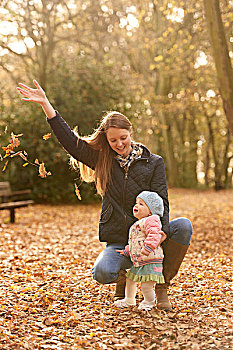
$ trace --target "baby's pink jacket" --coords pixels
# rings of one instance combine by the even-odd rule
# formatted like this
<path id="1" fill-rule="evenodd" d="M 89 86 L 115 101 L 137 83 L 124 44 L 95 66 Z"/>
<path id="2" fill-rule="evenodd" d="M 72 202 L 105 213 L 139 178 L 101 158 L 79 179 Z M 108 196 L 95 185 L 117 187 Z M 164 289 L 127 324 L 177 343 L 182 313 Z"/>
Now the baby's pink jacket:
<path id="1" fill-rule="evenodd" d="M 124 252 L 125 256 L 130 256 L 134 266 L 141 266 L 149 263 L 153 263 L 162 261 L 163 257 L 163 253 L 162 249 L 159 245 L 162 236 L 159 232 L 161 231 L 161 223 L 159 215 L 152 215 L 142 219 L 135 222 L 131 227 L 129 233 L 129 244 L 125 247 Z"/>

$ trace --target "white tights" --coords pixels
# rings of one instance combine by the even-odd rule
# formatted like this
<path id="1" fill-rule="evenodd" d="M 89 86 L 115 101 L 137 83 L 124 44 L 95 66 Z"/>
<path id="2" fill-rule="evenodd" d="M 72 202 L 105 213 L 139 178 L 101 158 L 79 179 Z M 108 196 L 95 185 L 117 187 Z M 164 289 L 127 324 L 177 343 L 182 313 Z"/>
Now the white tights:
<path id="1" fill-rule="evenodd" d="M 133 305 L 136 305 L 136 300 L 137 282 L 130 280 L 132 279 L 126 278 L 126 282 L 125 297 L 124 299 L 115 301 L 115 305 L 119 307 L 125 307 Z M 153 281 L 150 281 L 146 282 L 141 282 L 141 288 L 144 298 L 144 299 L 139 306 L 139 309 L 149 309 L 153 307 L 155 303 L 155 292 L 154 288 L 155 282 Z"/>

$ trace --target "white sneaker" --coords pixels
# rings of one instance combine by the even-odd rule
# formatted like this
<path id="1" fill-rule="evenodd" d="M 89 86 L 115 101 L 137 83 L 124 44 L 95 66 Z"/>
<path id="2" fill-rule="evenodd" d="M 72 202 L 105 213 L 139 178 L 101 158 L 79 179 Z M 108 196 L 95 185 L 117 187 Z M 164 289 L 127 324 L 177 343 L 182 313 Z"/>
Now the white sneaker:
<path id="1" fill-rule="evenodd" d="M 136 305 L 136 301 L 131 300 L 124 298 L 125 299 L 120 299 L 115 301 L 114 304 L 116 307 L 123 308 L 127 307 L 134 306 Z"/>
<path id="2" fill-rule="evenodd" d="M 155 300 L 151 302 L 147 302 L 144 300 L 139 304 L 138 309 L 141 310 L 148 310 L 148 311 L 152 309 L 155 305 Z"/>

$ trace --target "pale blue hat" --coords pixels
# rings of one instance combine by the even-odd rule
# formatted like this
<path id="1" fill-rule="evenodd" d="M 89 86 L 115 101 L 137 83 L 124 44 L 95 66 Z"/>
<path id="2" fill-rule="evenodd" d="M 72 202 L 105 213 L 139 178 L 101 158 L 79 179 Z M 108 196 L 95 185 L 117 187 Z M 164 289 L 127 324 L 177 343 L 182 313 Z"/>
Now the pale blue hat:
<path id="1" fill-rule="evenodd" d="M 153 216 L 154 215 L 158 215 L 161 217 L 163 216 L 164 208 L 163 201 L 161 197 L 155 192 L 147 191 L 143 191 L 136 197 L 142 199 L 146 204 L 150 210 Z"/>

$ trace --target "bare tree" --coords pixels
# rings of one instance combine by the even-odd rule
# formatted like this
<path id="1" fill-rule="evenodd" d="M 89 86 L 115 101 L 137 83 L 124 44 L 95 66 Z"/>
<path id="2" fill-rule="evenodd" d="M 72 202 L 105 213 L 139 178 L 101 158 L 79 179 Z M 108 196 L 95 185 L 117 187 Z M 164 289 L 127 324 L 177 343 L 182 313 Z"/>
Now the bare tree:
<path id="1" fill-rule="evenodd" d="M 0 33 L 0 47 L 8 53 L 7 55 L 2 55 L 0 65 L 14 80 L 18 80 L 17 72 L 14 72 L 13 68 L 18 65 L 23 69 L 25 77 L 29 79 L 36 76 L 44 88 L 46 88 L 49 70 L 53 63 L 54 55 L 58 47 L 65 42 L 67 43 L 66 50 L 72 41 L 78 45 L 82 43 L 81 34 L 79 37 L 74 29 L 73 23 L 81 16 L 80 8 L 81 4 L 79 3 L 74 7 L 69 7 L 69 2 L 62 0 L 53 1 L 49 0 L 34 1 L 26 0 L 22 2 L 21 0 L 9 0 L 3 2 L 3 10 L 0 14 L 0 19 L 8 26 L 8 30 L 4 33 Z M 20 52 L 17 47 L 21 48 Z M 85 44 L 88 45 L 87 41 Z"/>

